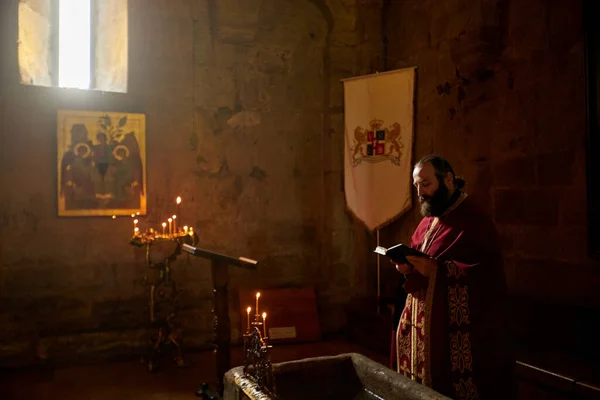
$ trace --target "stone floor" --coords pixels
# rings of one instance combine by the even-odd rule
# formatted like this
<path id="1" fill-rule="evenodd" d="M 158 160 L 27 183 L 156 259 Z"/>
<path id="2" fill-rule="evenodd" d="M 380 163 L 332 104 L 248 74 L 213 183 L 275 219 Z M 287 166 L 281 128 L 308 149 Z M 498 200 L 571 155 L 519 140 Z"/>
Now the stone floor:
<path id="1" fill-rule="evenodd" d="M 147 373 L 145 367 L 136 360 L 66 368 L 62 369 L 41 369 L 17 372 L 0 376 L 0 399 L 5 400 L 21 399 L 34 400 L 119 400 L 123 399 L 134 400 L 166 400 L 195 399 L 195 389 L 204 381 L 214 382 L 216 378 L 214 355 L 211 351 L 186 355 L 191 366 L 179 370 L 173 363 L 165 362 L 162 369 L 155 373 Z M 272 363 L 325 355 L 333 355 L 350 352 L 357 352 L 386 365 L 387 356 L 373 353 L 343 341 L 325 341 L 316 343 L 292 345 L 282 345 L 274 347 L 270 353 Z M 242 364 L 241 348 L 232 348 L 232 367 Z"/>

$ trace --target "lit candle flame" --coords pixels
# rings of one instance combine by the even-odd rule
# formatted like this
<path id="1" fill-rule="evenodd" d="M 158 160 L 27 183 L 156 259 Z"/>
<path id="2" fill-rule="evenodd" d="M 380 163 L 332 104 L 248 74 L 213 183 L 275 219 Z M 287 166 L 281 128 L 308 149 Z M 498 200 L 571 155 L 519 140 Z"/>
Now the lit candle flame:
<path id="1" fill-rule="evenodd" d="M 112 219 L 116 219 L 116 215 L 114 215 L 113 214 Z"/>
<path id="2" fill-rule="evenodd" d="M 135 214 L 131 214 L 131 217 L 134 218 L 135 216 Z"/>
<path id="3" fill-rule="evenodd" d="M 179 205 L 182 201 L 182 199 L 179 195 L 176 199 L 176 203 Z"/>

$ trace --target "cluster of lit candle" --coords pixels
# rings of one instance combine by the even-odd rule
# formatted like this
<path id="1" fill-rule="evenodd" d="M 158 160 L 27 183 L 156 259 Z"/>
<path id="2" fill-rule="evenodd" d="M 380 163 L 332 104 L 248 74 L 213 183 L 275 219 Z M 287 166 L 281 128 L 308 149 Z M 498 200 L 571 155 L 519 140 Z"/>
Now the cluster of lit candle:
<path id="1" fill-rule="evenodd" d="M 260 320 L 261 316 L 259 313 L 259 304 L 260 292 L 256 292 L 256 301 L 255 318 L 251 325 L 263 325 L 263 334 L 264 338 L 267 338 L 267 330 L 266 325 L 267 313 L 265 312 L 262 313 L 262 321 Z M 249 333 L 251 324 L 250 321 L 250 316 L 252 309 L 250 306 L 247 309 L 247 330 Z"/>
<path id="2" fill-rule="evenodd" d="M 185 226 L 177 228 L 177 223 L 178 215 L 180 215 L 180 207 L 183 199 L 179 196 L 176 199 L 177 212 L 167 219 L 167 222 L 162 222 L 162 232 L 160 233 L 151 228 L 148 229 L 146 233 L 154 238 L 170 238 L 179 237 L 187 235 L 194 236 L 194 229 L 191 227 Z M 140 220 L 137 217 L 141 214 L 139 212 L 130 215 L 133 220 L 133 236 L 138 237 L 142 235 L 141 231 L 138 225 Z M 111 218 L 116 219 L 115 214 Z"/>

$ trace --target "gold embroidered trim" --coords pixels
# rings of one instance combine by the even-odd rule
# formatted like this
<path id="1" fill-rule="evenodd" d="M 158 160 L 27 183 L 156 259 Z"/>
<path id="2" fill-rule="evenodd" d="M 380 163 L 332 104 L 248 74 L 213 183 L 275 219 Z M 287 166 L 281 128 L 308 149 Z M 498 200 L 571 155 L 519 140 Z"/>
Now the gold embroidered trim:
<path id="1" fill-rule="evenodd" d="M 457 284 L 453 286 L 448 286 L 448 308 L 450 324 L 456 324 L 457 328 L 463 324 L 469 324 L 470 309 L 469 304 L 468 286 L 459 284 L 460 270 L 453 262 L 446 263 L 449 279 Z M 462 374 L 466 371 L 472 371 L 473 359 L 471 349 L 470 334 L 457 331 L 454 333 L 450 333 L 450 352 L 452 367 L 452 371 L 458 371 Z M 466 379 L 459 379 L 458 383 L 453 383 L 456 393 L 457 400 L 478 400 L 479 396 L 477 388 L 471 376 Z"/>
<path id="2" fill-rule="evenodd" d="M 459 381 L 457 384 L 452 384 L 454 385 L 458 400 L 478 400 L 479 396 L 477 388 L 473 382 L 472 378 L 469 377 L 466 381 L 461 379 Z"/>
<path id="3" fill-rule="evenodd" d="M 425 341 L 424 362 L 425 371 L 424 372 L 423 384 L 432 387 L 431 360 L 431 331 L 432 309 L 434 298 L 435 284 L 436 284 L 438 268 L 436 263 L 436 267 L 432 269 L 428 281 L 428 285 L 426 295 L 424 315 L 425 320 L 424 323 L 424 337 Z"/>
<path id="4" fill-rule="evenodd" d="M 438 217 L 434 217 L 434 218 L 431 222 L 426 233 L 425 233 L 423 241 L 421 246 L 421 250 L 423 253 L 427 253 L 431 244 L 439 232 L 441 228 L 441 224 L 438 228 L 433 234 L 433 232 L 435 228 L 438 224 L 439 223 L 439 219 Z"/>
<path id="5" fill-rule="evenodd" d="M 472 371 L 472 359 L 470 338 L 468 333 L 462 334 L 460 331 L 455 334 L 450 334 L 450 346 L 452 366 L 452 371 L 458 370 L 462 373 L 466 370 Z"/>
<path id="6" fill-rule="evenodd" d="M 398 373 L 402 373 L 406 376 L 411 377 L 411 371 L 410 366 L 407 361 L 401 358 L 405 355 L 410 363 L 410 341 L 411 339 L 410 334 L 405 336 L 405 330 L 406 326 L 411 324 L 407 318 L 406 313 L 408 312 L 412 312 L 412 306 L 413 298 L 412 294 L 408 294 L 405 305 L 397 331 L 396 336 L 396 345 L 397 349 L 396 353 Z"/>
<path id="7" fill-rule="evenodd" d="M 417 324 L 418 314 L 418 298 L 413 297 L 412 303 L 411 318 L 411 326 L 410 330 L 411 342 L 411 379 L 415 380 L 415 376 L 417 372 L 418 364 L 417 342 L 418 340 Z"/>
<path id="8" fill-rule="evenodd" d="M 467 286 L 464 286 L 457 285 L 453 287 L 448 287 L 448 291 L 449 313 L 450 323 L 454 323 L 459 326 L 464 323 L 469 324 L 470 309 L 468 303 L 469 299 Z"/>
<path id="9" fill-rule="evenodd" d="M 453 277 L 458 279 L 460 276 L 460 271 L 458 267 L 453 263 L 449 263 L 448 266 L 448 277 L 451 278 Z"/>

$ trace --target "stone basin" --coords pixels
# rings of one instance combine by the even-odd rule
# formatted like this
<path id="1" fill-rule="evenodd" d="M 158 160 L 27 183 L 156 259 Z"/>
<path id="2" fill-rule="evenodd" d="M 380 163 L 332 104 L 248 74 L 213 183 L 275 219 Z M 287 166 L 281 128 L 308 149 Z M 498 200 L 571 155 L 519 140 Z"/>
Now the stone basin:
<path id="1" fill-rule="evenodd" d="M 318 357 L 273 364 L 273 374 L 276 386 L 277 400 L 289 400 L 304 399 L 319 400 L 324 399 L 347 400 L 394 400 L 399 399 L 413 400 L 450 399 L 366 357 L 356 353 L 347 353 L 336 356 Z M 249 399 L 256 400 L 270 400 L 275 399 L 260 390 L 254 382 L 243 374 L 243 367 L 236 367 L 227 372 L 225 376 L 224 400 L 233 400 Z"/>

